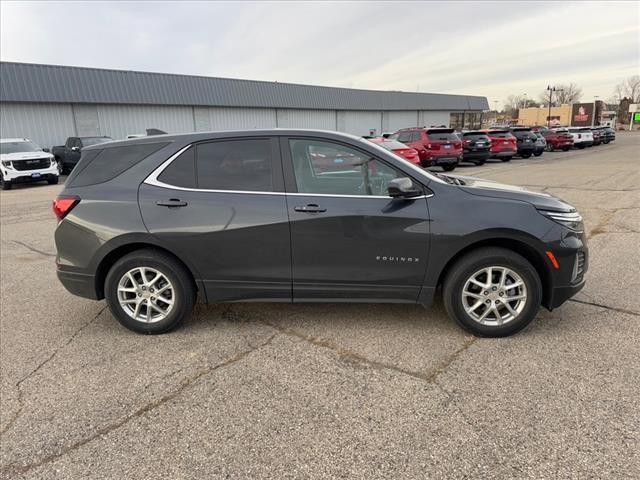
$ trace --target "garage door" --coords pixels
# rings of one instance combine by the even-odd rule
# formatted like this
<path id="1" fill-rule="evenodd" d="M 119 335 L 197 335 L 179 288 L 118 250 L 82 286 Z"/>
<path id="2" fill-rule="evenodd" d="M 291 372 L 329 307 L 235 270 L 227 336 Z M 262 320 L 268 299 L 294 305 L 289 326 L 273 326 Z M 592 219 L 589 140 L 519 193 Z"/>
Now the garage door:
<path id="1" fill-rule="evenodd" d="M 342 112 L 338 112 L 338 130 L 360 136 L 365 135 L 369 135 L 373 129 L 379 135 L 382 131 L 382 113 L 378 111 L 344 111 Z"/>
<path id="2" fill-rule="evenodd" d="M 402 128 L 406 128 L 418 126 L 418 111 L 390 111 L 384 113 L 383 124 L 384 131 L 389 132 L 394 132 Z"/>
<path id="3" fill-rule="evenodd" d="M 109 105 L 98 105 L 97 110 L 100 129 L 100 134 L 110 136 L 115 139 L 125 138 L 130 134 L 144 134 L 147 128 L 156 128 L 171 133 L 186 133 L 194 131 L 193 111 L 191 107 L 167 106 L 131 106 Z"/>
<path id="4" fill-rule="evenodd" d="M 277 115 L 278 127 L 283 128 L 303 128 L 329 130 L 336 130 L 336 114 L 335 110 L 313 110 L 291 109 L 277 109 Z"/>

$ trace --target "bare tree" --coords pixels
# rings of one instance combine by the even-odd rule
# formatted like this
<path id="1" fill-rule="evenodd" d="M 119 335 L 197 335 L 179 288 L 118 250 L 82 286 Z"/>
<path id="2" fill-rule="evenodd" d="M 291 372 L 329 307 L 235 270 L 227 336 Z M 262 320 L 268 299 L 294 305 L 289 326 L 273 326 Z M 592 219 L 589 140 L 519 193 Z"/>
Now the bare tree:
<path id="1" fill-rule="evenodd" d="M 552 106 L 558 106 L 564 104 L 570 104 L 579 102 L 582 97 L 582 88 L 573 82 L 568 84 L 561 84 L 555 85 L 556 91 L 553 92 L 551 103 Z M 543 105 L 549 105 L 550 92 L 547 89 L 539 94 L 539 99 Z"/>
<path id="2" fill-rule="evenodd" d="M 633 75 L 625 80 L 621 83 L 617 85 L 614 90 L 614 95 L 621 99 L 625 97 L 630 99 L 632 103 L 640 103 L 640 75 Z"/>

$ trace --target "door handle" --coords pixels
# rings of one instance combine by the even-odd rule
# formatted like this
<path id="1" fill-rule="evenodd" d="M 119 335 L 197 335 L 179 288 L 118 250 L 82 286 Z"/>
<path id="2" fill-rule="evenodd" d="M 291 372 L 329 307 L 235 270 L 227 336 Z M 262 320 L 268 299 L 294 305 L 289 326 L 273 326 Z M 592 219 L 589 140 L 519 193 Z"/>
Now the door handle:
<path id="1" fill-rule="evenodd" d="M 309 204 L 305 206 L 298 206 L 294 207 L 295 212 L 312 213 L 317 213 L 326 212 L 326 208 L 322 208 L 316 204 Z"/>
<path id="2" fill-rule="evenodd" d="M 188 205 L 188 203 L 180 200 L 179 199 L 171 198 L 173 199 L 165 200 L 160 200 L 156 202 L 156 205 L 160 206 L 173 207 L 183 207 Z"/>

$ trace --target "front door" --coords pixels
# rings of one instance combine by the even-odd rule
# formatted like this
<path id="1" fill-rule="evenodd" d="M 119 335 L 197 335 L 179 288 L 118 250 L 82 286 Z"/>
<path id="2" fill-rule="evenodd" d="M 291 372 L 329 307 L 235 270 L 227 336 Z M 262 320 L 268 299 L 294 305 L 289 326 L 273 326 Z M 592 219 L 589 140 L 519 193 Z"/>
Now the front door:
<path id="1" fill-rule="evenodd" d="M 144 221 L 149 231 L 179 256 L 191 264 L 204 284 L 209 302 L 242 299 L 281 301 L 291 301 L 291 267 L 289 226 L 277 139 L 271 138 L 241 138 L 198 143 L 191 146 L 179 155 L 161 173 L 157 172 L 142 184 L 139 191 L 139 201 Z"/>
<path id="2" fill-rule="evenodd" d="M 287 200 L 291 231 L 293 294 L 294 301 L 357 299 L 364 301 L 416 302 L 425 274 L 429 245 L 429 221 L 425 196 L 410 200 L 390 198 L 387 193 L 387 186 L 390 180 L 407 175 L 365 152 L 344 144 L 305 138 L 282 139 L 281 148 L 287 183 Z"/>

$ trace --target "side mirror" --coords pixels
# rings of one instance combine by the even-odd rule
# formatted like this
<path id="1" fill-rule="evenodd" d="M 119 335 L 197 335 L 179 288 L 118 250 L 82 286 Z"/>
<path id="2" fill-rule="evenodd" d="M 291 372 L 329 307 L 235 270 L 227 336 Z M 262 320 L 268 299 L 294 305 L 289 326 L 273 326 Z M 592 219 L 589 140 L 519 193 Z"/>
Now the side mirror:
<path id="1" fill-rule="evenodd" d="M 48 153 L 50 153 L 50 149 L 45 147 L 46 148 L 42 148 L 42 151 Z"/>
<path id="2" fill-rule="evenodd" d="M 71 147 L 71 149 L 73 152 L 77 152 L 80 151 L 80 147 L 74 146 L 75 147 Z"/>
<path id="3" fill-rule="evenodd" d="M 410 198 L 420 196 L 424 193 L 421 190 L 414 188 L 413 183 L 411 179 L 406 177 L 393 179 L 389 182 L 387 190 L 390 197 L 397 198 Z"/>

